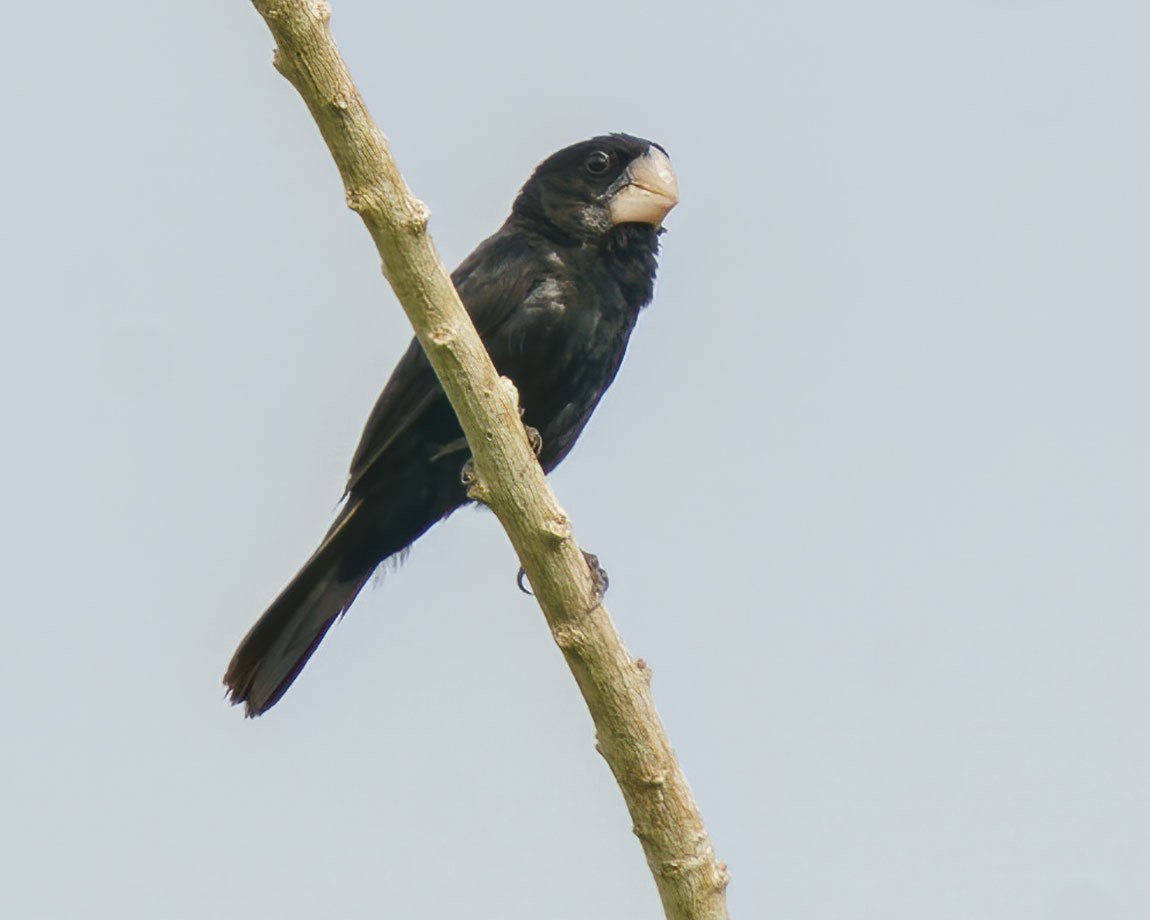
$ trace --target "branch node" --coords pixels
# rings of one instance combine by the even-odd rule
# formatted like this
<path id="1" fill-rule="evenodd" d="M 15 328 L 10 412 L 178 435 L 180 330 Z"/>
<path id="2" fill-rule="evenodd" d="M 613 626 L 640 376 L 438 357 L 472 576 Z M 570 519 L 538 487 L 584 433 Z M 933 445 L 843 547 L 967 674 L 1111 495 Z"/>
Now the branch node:
<path id="1" fill-rule="evenodd" d="M 435 326 L 428 331 L 428 338 L 437 348 L 448 348 L 458 337 L 455 329 L 450 326 Z"/>
<path id="2" fill-rule="evenodd" d="M 409 203 L 410 207 L 403 210 L 399 228 L 403 233 L 413 236 L 420 236 L 426 233 L 431 214 L 430 210 L 424 202 L 410 197 Z"/>
<path id="3" fill-rule="evenodd" d="M 662 863 L 659 868 L 661 873 L 665 876 L 670 877 L 681 876 L 699 867 L 702 861 L 697 857 L 690 857 L 688 858 L 667 860 Z"/>
<path id="4" fill-rule="evenodd" d="M 378 208 L 378 200 L 372 189 L 368 187 L 353 187 L 349 186 L 346 190 L 345 195 L 347 206 L 361 216 Z"/>
<path id="5" fill-rule="evenodd" d="M 519 402 L 519 395 L 518 390 L 514 382 L 509 378 L 502 375 L 499 379 L 504 391 L 504 395 L 512 407 L 515 412 L 522 416 L 522 409 Z"/>
<path id="6" fill-rule="evenodd" d="M 634 662 L 635 667 L 641 678 L 646 686 L 650 687 L 653 677 L 653 673 L 649 665 L 645 660 L 640 658 Z"/>
<path id="7" fill-rule="evenodd" d="M 469 499 L 483 505 L 490 505 L 490 500 L 491 494 L 489 489 L 482 480 L 476 478 L 472 483 L 468 484 L 467 491 L 467 495 Z"/>
<path id="8" fill-rule="evenodd" d="M 469 458 L 461 469 L 461 482 L 467 487 L 467 494 L 470 499 L 483 504 L 489 504 L 490 491 L 486 484 L 479 476 L 474 460 Z"/>
<path id="9" fill-rule="evenodd" d="M 559 547 L 572 538 L 572 530 L 570 520 L 565 514 L 548 518 L 542 531 L 554 547 Z"/>
<path id="10" fill-rule="evenodd" d="M 278 45 L 273 51 L 272 61 L 274 69 L 290 81 L 289 66 L 287 63 L 287 56 Z"/>
<path id="11" fill-rule="evenodd" d="M 638 781 L 645 787 L 651 789 L 661 789 L 666 787 L 667 783 L 667 777 L 665 772 L 659 772 L 646 776 L 638 777 Z"/>
<path id="12" fill-rule="evenodd" d="M 586 632 L 578 627 L 570 624 L 555 625 L 552 631 L 553 639 L 558 647 L 563 650 L 569 650 L 586 643 Z M 601 748 L 597 742 L 596 748 L 602 753 Z"/>

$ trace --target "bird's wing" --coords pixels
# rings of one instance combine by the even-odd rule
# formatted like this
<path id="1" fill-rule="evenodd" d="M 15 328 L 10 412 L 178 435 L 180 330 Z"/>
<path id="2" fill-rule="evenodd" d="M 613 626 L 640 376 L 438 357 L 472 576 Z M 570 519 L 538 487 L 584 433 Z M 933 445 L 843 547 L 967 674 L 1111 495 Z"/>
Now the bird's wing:
<path id="1" fill-rule="evenodd" d="M 452 280 L 480 336 L 486 340 L 522 305 L 545 272 L 544 256 L 517 232 L 506 226 L 478 247 L 453 273 Z M 401 435 L 410 429 L 438 401 L 446 398 L 420 344 L 414 339 L 398 363 L 370 414 L 351 464 L 347 492 L 352 492 Z"/>

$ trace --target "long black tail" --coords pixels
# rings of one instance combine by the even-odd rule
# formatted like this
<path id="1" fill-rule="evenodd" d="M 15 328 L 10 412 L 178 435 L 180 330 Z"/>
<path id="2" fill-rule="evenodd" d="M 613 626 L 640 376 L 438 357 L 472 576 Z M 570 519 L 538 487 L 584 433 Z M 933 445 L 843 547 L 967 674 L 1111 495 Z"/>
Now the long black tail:
<path id="1" fill-rule="evenodd" d="M 351 575 L 340 570 L 343 559 L 343 544 L 349 533 L 351 523 L 361 506 L 350 499 L 320 546 L 244 637 L 233 656 L 224 678 L 232 704 L 245 703 L 245 716 L 254 717 L 267 711 L 281 698 L 299 674 L 335 620 L 347 610 L 370 577 L 374 569 Z"/>

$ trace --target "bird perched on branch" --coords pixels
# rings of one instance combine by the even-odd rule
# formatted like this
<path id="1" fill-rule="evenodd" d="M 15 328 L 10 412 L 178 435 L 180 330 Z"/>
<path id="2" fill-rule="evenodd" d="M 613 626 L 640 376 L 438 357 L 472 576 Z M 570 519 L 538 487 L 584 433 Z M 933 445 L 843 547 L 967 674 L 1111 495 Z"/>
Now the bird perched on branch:
<path id="1" fill-rule="evenodd" d="M 524 424 L 540 435 L 539 461 L 546 472 L 553 470 L 570 451 L 617 372 L 639 312 L 652 298 L 662 221 L 678 200 L 677 181 L 667 154 L 658 144 L 624 134 L 611 134 L 570 146 L 544 160 L 518 193 L 507 221 L 457 268 L 451 278 L 498 371 L 517 385 Z M 380 563 L 405 550 L 432 525 L 469 501 L 460 471 L 471 457 L 459 423 L 418 341 L 413 341 L 391 375 L 369 417 L 352 462 L 343 507 L 318 548 L 242 640 L 223 678 L 232 703 L 244 703 L 248 717 L 263 714 L 283 696 L 333 623 L 347 610 Z"/>

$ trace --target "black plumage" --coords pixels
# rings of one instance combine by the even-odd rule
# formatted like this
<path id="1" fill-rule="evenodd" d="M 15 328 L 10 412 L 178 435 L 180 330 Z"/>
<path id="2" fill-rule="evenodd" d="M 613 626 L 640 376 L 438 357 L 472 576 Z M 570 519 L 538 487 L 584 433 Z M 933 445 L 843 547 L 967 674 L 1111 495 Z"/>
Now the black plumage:
<path id="1" fill-rule="evenodd" d="M 517 196 L 508 220 L 458 267 L 451 277 L 498 370 L 517 384 L 525 423 L 541 436 L 540 462 L 548 473 L 567 455 L 617 372 L 639 312 L 652 298 L 661 221 L 678 200 L 675 176 L 663 148 L 639 138 L 614 133 L 565 148 L 541 163 Z M 351 464 L 344 507 L 317 550 L 242 640 L 224 677 L 232 703 L 245 703 L 247 716 L 260 715 L 276 703 L 291 684 L 336 618 L 346 611 L 379 564 L 410 546 L 430 526 L 468 501 L 460 473 L 470 455 L 457 420 L 418 342 L 413 341 L 397 365 L 371 413 Z"/>

